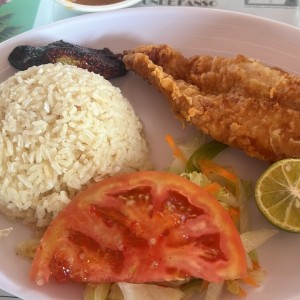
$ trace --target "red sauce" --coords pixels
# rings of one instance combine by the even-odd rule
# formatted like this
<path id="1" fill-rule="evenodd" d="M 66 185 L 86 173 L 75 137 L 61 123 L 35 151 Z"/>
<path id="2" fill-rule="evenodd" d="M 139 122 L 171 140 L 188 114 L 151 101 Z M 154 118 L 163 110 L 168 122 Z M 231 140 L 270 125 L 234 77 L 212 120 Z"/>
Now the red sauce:
<path id="1" fill-rule="evenodd" d="M 117 3 L 123 1 L 121 0 L 72 0 L 70 1 L 77 4 L 86 5 L 90 5 L 94 6 L 101 5 L 107 5 Z"/>

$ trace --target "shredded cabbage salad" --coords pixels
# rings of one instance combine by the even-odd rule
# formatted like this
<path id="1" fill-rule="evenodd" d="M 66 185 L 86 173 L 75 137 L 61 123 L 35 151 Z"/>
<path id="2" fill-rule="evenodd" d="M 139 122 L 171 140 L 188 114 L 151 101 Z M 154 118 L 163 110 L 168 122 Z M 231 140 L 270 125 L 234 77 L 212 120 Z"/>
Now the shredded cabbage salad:
<path id="1" fill-rule="evenodd" d="M 171 135 L 167 135 L 166 140 L 173 152 L 174 159 L 168 171 L 182 176 L 190 180 L 213 194 L 227 211 L 234 222 L 240 233 L 242 242 L 247 254 L 248 274 L 247 278 L 235 280 L 229 280 L 219 283 L 207 282 L 201 279 L 191 279 L 187 281 L 177 282 L 165 282 L 163 286 L 156 284 L 110 283 L 88 284 L 84 293 L 84 300 L 158 300 L 186 300 L 190 299 L 195 295 L 202 295 L 202 299 L 207 300 L 216 300 L 220 299 L 222 293 L 226 290 L 231 293 L 242 297 L 246 296 L 246 289 L 250 287 L 258 287 L 264 280 L 266 273 L 260 266 L 256 249 L 268 239 L 278 232 L 277 231 L 265 229 L 253 231 L 249 231 L 248 201 L 251 189 L 250 183 L 245 181 L 240 178 L 231 170 L 215 163 L 214 158 L 227 146 L 216 141 L 205 142 L 197 140 L 187 143 L 180 144 L 175 142 Z"/>

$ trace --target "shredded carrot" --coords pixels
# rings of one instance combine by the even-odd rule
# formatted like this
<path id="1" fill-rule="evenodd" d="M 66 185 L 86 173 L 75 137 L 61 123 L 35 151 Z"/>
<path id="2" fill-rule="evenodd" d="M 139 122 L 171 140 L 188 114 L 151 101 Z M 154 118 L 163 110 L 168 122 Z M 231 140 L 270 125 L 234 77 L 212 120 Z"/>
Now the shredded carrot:
<path id="1" fill-rule="evenodd" d="M 209 184 L 202 188 L 205 190 L 210 193 L 210 194 L 215 195 L 219 192 L 222 187 L 218 183 L 214 182 L 213 182 Z"/>
<path id="2" fill-rule="evenodd" d="M 225 183 L 225 188 L 232 192 L 237 197 L 238 197 L 239 191 L 239 178 L 233 173 L 227 170 L 223 167 L 217 164 L 211 160 L 203 159 L 197 162 L 202 172 L 207 176 L 211 174 L 216 175 L 223 178 L 227 183 L 226 185 Z"/>
<path id="3" fill-rule="evenodd" d="M 236 224 L 240 223 L 239 222 L 240 216 L 240 212 L 239 208 L 234 207 L 230 206 L 228 209 L 228 212 L 231 218 L 234 222 Z"/>
<path id="4" fill-rule="evenodd" d="M 256 251 L 254 250 L 249 253 L 252 263 L 252 269 L 255 270 L 260 270 L 261 268 L 261 266 L 260 266 Z"/>
<path id="5" fill-rule="evenodd" d="M 239 208 L 230 206 L 228 210 L 229 210 L 229 214 L 232 216 L 239 216 L 240 215 L 240 211 Z"/>
<path id="6" fill-rule="evenodd" d="M 239 280 L 226 280 L 227 290 L 232 293 L 232 294 L 237 295 L 241 297 L 245 297 L 246 295 L 245 289 L 244 291 L 241 286 L 241 281 Z"/>
<path id="7" fill-rule="evenodd" d="M 256 261 L 252 260 L 252 262 L 253 270 L 257 270 L 261 269 L 261 267 L 258 261 Z"/>
<path id="8" fill-rule="evenodd" d="M 246 291 L 240 287 L 239 288 L 239 296 L 242 297 L 246 297 L 247 295 Z"/>
<path id="9" fill-rule="evenodd" d="M 209 282 L 205 280 L 203 280 L 201 284 L 200 291 L 202 292 L 206 290 L 208 288 Z"/>
<path id="10" fill-rule="evenodd" d="M 213 173 L 217 174 L 234 183 L 235 183 L 238 181 L 238 177 L 233 173 L 230 172 L 224 168 L 210 160 L 203 159 L 198 162 L 200 165 L 202 171 L 207 174 L 208 173 Z"/>
<path id="11" fill-rule="evenodd" d="M 253 277 L 251 277 L 248 273 L 248 276 L 244 278 L 241 279 L 243 282 L 254 287 L 258 287 L 259 285 Z"/>
<path id="12" fill-rule="evenodd" d="M 187 159 L 184 154 L 181 150 L 176 144 L 173 138 L 170 134 L 167 134 L 165 137 L 166 140 L 168 144 L 172 150 L 173 154 L 174 157 L 179 159 L 183 161 L 185 164 L 187 161 Z"/>

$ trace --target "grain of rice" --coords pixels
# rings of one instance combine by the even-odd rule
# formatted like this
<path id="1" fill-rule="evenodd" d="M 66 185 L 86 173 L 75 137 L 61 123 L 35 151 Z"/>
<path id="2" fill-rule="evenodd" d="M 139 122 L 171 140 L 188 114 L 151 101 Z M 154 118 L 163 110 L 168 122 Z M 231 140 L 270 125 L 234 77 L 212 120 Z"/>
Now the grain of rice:
<path id="1" fill-rule="evenodd" d="M 113 86 L 102 77 L 76 67 L 59 64 L 48 64 L 19 72 L 0 84 L 0 117 L 2 121 L 0 125 L 0 211 L 11 217 L 22 218 L 25 222 L 42 227 L 47 226 L 53 218 L 70 200 L 77 192 L 83 189 L 90 183 L 118 173 L 152 168 L 149 159 L 149 150 L 143 134 L 142 124 L 128 101 L 122 95 L 119 89 Z"/>

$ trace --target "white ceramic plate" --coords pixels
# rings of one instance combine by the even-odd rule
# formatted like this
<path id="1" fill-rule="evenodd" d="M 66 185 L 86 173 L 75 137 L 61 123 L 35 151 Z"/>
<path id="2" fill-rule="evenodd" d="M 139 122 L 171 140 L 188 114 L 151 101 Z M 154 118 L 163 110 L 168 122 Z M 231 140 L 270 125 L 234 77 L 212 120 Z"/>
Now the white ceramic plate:
<path id="1" fill-rule="evenodd" d="M 132 6 L 140 2 L 142 0 L 119 0 L 119 2 L 105 5 L 83 5 L 75 3 L 69 0 L 53 0 L 55 1 L 68 9 L 80 12 L 98 12 L 111 10 L 123 8 L 127 7 Z"/>
<path id="2" fill-rule="evenodd" d="M 7 56 L 15 46 L 22 44 L 41 45 L 61 39 L 70 42 L 98 48 L 108 47 L 116 53 L 141 44 L 166 43 L 182 51 L 187 55 L 198 54 L 224 55 L 231 56 L 240 53 L 257 58 L 271 65 L 277 66 L 291 72 L 300 73 L 300 30 L 279 23 L 237 13 L 199 8 L 176 8 L 161 7 L 157 8 L 133 8 L 111 12 L 86 15 L 63 21 L 25 33 L 0 44 L 0 81 L 16 71 L 7 63 Z M 130 73 L 124 77 L 114 80 L 113 83 L 121 88 L 125 96 L 129 98 L 145 125 L 147 137 L 150 142 L 156 167 L 160 169 L 167 167 L 172 158 L 170 151 L 164 140 L 164 134 L 170 133 L 177 138 L 182 137 L 188 138 L 196 133 L 193 128 L 182 129 L 163 97 L 142 80 Z M 261 300 L 270 299 L 275 300 L 300 299 L 300 235 L 281 232 L 258 249 L 262 267 L 267 270 L 268 276 L 264 284 L 259 288 L 249 290 L 247 300 Z M 75 284 L 52 284 L 42 287 L 38 287 L 28 281 L 29 262 L 15 255 L 15 245 L 30 236 L 30 230 L 19 223 L 10 221 L 0 215 L 0 228 L 13 226 L 14 230 L 9 237 L 0 241 L 0 288 L 27 300 L 51 300 L 67 299 L 80 300 L 83 287 Z M 233 166 L 243 178 L 255 180 L 267 166 L 265 163 L 247 157 L 238 150 L 228 149 L 220 159 Z M 251 208 L 251 220 L 254 228 L 273 228 L 261 215 L 252 201 Z M 236 299 L 230 295 L 226 295 L 221 299 Z"/>

